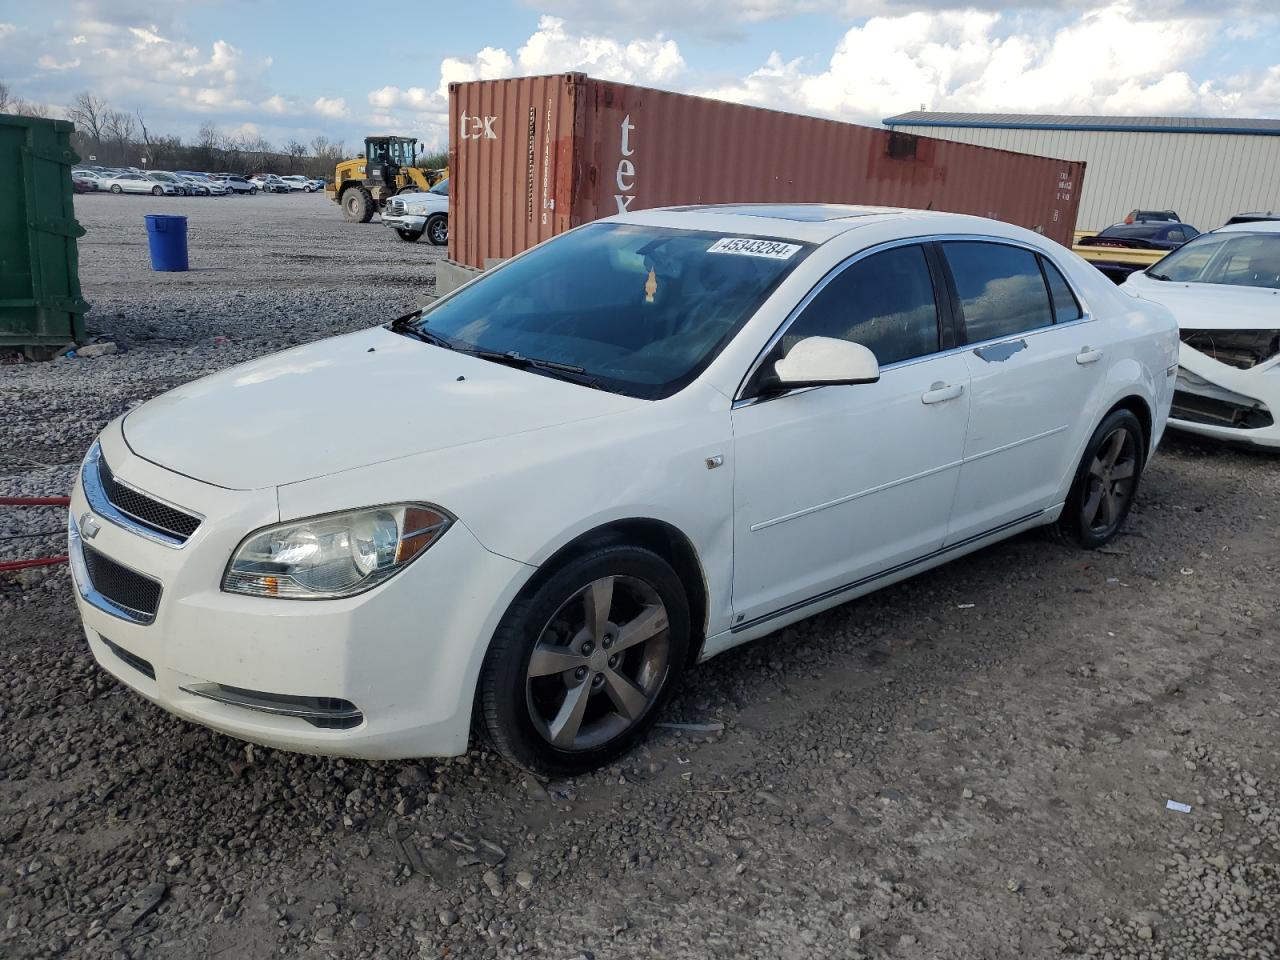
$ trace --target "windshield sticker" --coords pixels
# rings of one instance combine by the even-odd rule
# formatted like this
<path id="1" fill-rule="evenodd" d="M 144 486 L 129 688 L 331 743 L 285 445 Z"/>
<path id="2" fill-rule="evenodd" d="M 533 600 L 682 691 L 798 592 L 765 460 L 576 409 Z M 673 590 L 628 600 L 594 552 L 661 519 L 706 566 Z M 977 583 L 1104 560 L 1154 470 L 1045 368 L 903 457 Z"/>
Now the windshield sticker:
<path id="1" fill-rule="evenodd" d="M 655 270 L 651 267 L 644 288 L 646 295 L 646 303 L 654 303 L 658 285 Z"/>
<path id="2" fill-rule="evenodd" d="M 800 245 L 767 240 L 725 237 L 717 241 L 708 249 L 707 253 L 732 254 L 782 260 L 788 260 L 801 249 Z"/>

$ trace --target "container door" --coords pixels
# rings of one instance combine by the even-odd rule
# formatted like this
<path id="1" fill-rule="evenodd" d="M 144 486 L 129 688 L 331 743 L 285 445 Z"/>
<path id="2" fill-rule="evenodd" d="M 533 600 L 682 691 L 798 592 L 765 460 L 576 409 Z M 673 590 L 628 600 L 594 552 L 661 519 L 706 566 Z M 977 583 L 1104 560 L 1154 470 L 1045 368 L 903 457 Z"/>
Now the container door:
<path id="1" fill-rule="evenodd" d="M 868 345 L 882 362 L 881 379 L 875 384 L 820 387 L 766 399 L 740 401 L 733 413 L 735 444 L 735 546 L 733 600 L 735 629 L 755 625 L 931 553 L 943 546 L 959 471 L 969 408 L 968 369 L 963 355 L 940 352 L 940 324 L 930 269 L 923 248 L 915 245 L 883 251 L 854 263 L 832 277 L 785 331 L 776 350 L 782 354 L 808 335 L 838 336 Z"/>

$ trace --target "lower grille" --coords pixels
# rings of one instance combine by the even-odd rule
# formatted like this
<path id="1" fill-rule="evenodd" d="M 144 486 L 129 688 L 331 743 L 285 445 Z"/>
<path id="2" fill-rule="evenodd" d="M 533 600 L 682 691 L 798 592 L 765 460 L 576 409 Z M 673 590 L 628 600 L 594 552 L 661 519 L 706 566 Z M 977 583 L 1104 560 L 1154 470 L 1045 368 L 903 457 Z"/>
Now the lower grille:
<path id="1" fill-rule="evenodd" d="M 314 697 L 266 693 L 215 683 L 198 683 L 180 688 L 187 693 L 217 702 L 258 712 L 301 719 L 317 728 L 341 730 L 354 728 L 364 722 L 363 714 L 348 700 L 329 697 Z"/>
<path id="2" fill-rule="evenodd" d="M 1272 415 L 1266 406 L 1258 402 L 1234 403 L 1224 399 L 1212 398 L 1179 390 L 1174 393 L 1171 416 L 1177 419 L 1200 424 L 1245 429 L 1257 429 L 1271 426 L 1274 422 Z"/>
<path id="3" fill-rule="evenodd" d="M 156 581 L 120 564 L 100 553 L 86 543 L 82 543 L 81 547 L 86 571 L 92 588 L 108 601 L 132 615 L 131 619 L 147 624 L 154 620 L 161 594 L 161 585 Z"/>
<path id="4" fill-rule="evenodd" d="M 107 638 L 99 634 L 98 638 L 115 656 L 128 665 L 152 680 L 156 679 L 154 667 L 150 662 L 120 647 Z"/>

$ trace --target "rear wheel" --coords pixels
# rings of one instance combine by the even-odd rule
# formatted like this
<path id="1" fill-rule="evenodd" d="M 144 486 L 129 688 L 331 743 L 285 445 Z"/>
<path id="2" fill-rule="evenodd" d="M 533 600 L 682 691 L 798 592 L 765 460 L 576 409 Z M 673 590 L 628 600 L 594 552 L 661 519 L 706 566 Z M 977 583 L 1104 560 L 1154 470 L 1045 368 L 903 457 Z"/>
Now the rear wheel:
<path id="1" fill-rule="evenodd" d="M 1132 506 L 1144 465 L 1145 451 L 1144 431 L 1138 418 L 1128 409 L 1113 412 L 1100 424 L 1087 445 L 1062 514 L 1054 530 L 1058 538 L 1088 549 L 1098 548 L 1113 539 L 1122 527 Z"/>
<path id="2" fill-rule="evenodd" d="M 418 230 L 414 230 L 402 228 L 396 228 L 395 231 L 400 238 L 407 242 L 416 242 L 422 235 L 424 231 Z"/>
<path id="3" fill-rule="evenodd" d="M 365 187 L 351 187 L 343 194 L 341 203 L 344 215 L 347 221 L 365 223 L 370 221 L 374 212 L 374 203 L 370 193 Z"/>
<path id="4" fill-rule="evenodd" d="M 161 196 L 163 193 L 163 189 L 159 186 L 154 186 L 151 191 L 152 195 L 157 196 Z"/>
<path id="5" fill-rule="evenodd" d="M 425 231 L 429 240 L 433 245 L 442 246 L 448 244 L 448 227 L 447 214 L 436 214 L 429 218 L 425 226 Z"/>
<path id="6" fill-rule="evenodd" d="M 115 184 L 110 187 L 110 192 L 117 194 L 121 194 L 123 191 L 121 185 Z"/>
<path id="7" fill-rule="evenodd" d="M 525 768 L 547 775 L 574 775 L 605 765 L 630 749 L 652 725 L 683 669 L 690 640 L 690 616 L 687 598 L 677 575 L 661 557 L 645 549 L 623 545 L 602 546 L 568 562 L 530 594 L 514 602 L 496 632 L 482 668 L 477 702 L 489 737 L 504 756 Z"/>
<path id="8" fill-rule="evenodd" d="M 256 186 L 249 188 L 248 193 L 255 196 L 258 191 Z"/>

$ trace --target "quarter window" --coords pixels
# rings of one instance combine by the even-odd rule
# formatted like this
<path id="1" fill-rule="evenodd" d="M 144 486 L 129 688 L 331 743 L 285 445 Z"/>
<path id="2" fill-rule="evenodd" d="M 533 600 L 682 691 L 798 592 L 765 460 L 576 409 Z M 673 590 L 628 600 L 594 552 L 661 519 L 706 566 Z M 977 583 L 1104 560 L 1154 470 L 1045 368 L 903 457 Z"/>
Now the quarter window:
<path id="1" fill-rule="evenodd" d="M 881 366 L 935 352 L 939 349 L 938 314 L 929 267 L 922 247 L 913 245 L 891 249 L 855 262 L 827 283 L 788 329 L 781 342 L 784 354 L 797 342 L 812 336 L 839 338 L 862 344 L 872 350 Z"/>
<path id="2" fill-rule="evenodd" d="M 1051 325 L 1053 314 L 1046 284 L 1035 254 L 1028 250 L 996 243 L 959 241 L 942 243 L 942 247 L 951 270 L 962 309 L 964 326 L 970 343 L 1000 338 Z"/>
<path id="3" fill-rule="evenodd" d="M 1081 319 L 1083 313 L 1070 287 L 1061 273 L 1052 262 L 1041 256 L 1045 279 L 1048 283 L 1053 305 L 1055 322 L 1060 323 Z"/>

